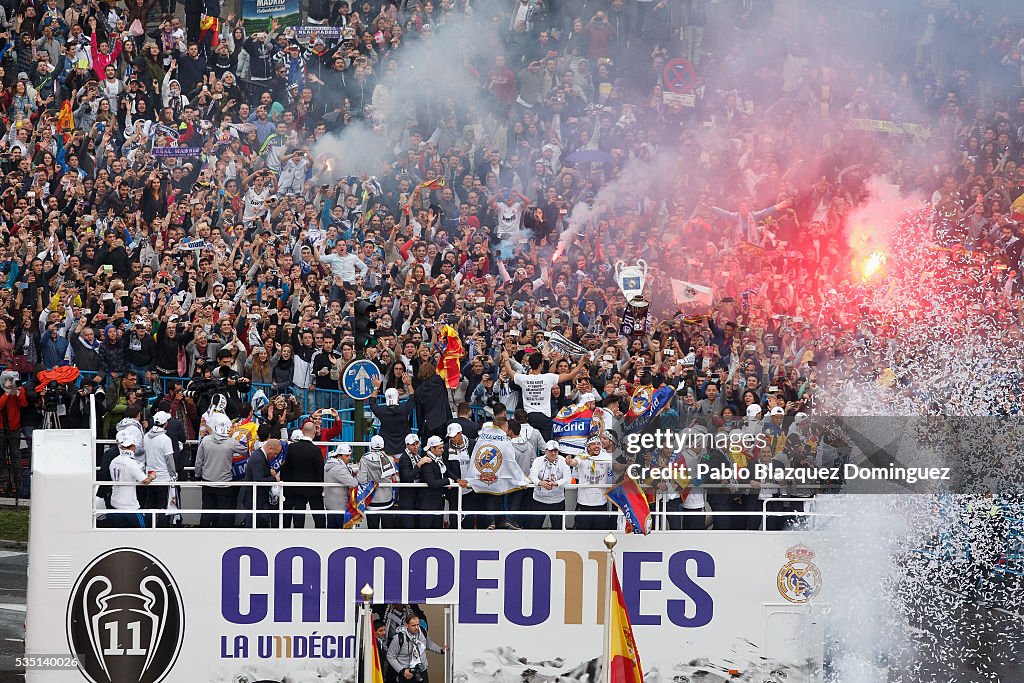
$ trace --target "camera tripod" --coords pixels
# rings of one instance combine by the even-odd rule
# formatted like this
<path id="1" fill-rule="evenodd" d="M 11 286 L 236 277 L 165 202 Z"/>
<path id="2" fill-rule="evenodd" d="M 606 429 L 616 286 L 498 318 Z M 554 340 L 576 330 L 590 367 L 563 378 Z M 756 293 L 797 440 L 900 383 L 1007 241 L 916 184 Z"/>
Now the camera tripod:
<path id="1" fill-rule="evenodd" d="M 48 410 L 44 410 L 42 428 L 45 429 L 60 429 L 61 427 L 60 418 L 56 410 Z"/>

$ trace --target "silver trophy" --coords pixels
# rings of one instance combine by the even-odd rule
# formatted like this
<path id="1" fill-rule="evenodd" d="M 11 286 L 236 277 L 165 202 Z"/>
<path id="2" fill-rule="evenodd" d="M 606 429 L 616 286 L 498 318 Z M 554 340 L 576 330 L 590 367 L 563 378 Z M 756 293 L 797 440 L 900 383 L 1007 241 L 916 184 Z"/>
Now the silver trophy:
<path id="1" fill-rule="evenodd" d="M 634 298 L 642 298 L 648 271 L 648 266 L 644 260 L 638 259 L 636 265 L 626 267 L 621 259 L 615 263 L 615 277 L 618 284 L 625 297 L 627 302 L 631 302 Z"/>

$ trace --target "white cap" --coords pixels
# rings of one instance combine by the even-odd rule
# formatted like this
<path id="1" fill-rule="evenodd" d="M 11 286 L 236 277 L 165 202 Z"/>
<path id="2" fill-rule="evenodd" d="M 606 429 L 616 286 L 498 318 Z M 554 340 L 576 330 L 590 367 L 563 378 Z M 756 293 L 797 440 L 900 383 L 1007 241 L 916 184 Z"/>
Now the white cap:
<path id="1" fill-rule="evenodd" d="M 448 438 L 451 438 L 458 434 L 460 434 L 464 431 L 460 423 L 452 423 L 448 425 L 446 434 Z"/>
<path id="2" fill-rule="evenodd" d="M 580 403 L 597 402 L 597 396 L 591 392 L 586 392 L 580 396 Z"/>
<path id="3" fill-rule="evenodd" d="M 411 433 L 406 436 L 404 441 L 406 445 L 410 445 L 414 443 L 419 443 L 419 438 L 415 433 Z"/>
<path id="4" fill-rule="evenodd" d="M 760 405 L 756 404 L 752 404 L 747 407 L 746 412 L 746 416 L 750 418 L 756 417 L 761 415 L 762 411 Z"/>
<path id="5" fill-rule="evenodd" d="M 785 410 L 780 406 L 775 406 L 769 411 L 769 415 L 774 416 L 779 416 L 785 414 Z"/>
<path id="6" fill-rule="evenodd" d="M 303 439 L 304 435 L 301 429 L 296 429 L 291 432 L 290 439 L 292 441 L 297 441 Z"/>
<path id="7" fill-rule="evenodd" d="M 124 447 L 136 446 L 134 436 L 127 430 L 123 430 L 116 433 L 116 439 L 119 446 Z"/>
<path id="8" fill-rule="evenodd" d="M 163 425 L 167 423 L 171 417 L 169 413 L 165 411 L 157 411 L 153 416 L 153 423 L 159 425 Z"/>
<path id="9" fill-rule="evenodd" d="M 398 405 L 399 401 L 399 393 L 397 389 L 393 388 L 388 388 L 385 392 L 385 401 L 386 405 Z"/>
<path id="10" fill-rule="evenodd" d="M 553 440 L 549 440 L 545 445 L 545 450 L 558 450 L 558 445 L 557 441 Z"/>
<path id="11" fill-rule="evenodd" d="M 803 412 L 797 412 L 794 417 L 794 423 L 800 423 L 808 419 L 809 416 Z"/>
<path id="12" fill-rule="evenodd" d="M 351 447 L 347 444 L 341 444 L 335 448 L 332 454 L 333 457 L 339 457 L 343 455 L 351 455 L 352 451 Z"/>
<path id="13" fill-rule="evenodd" d="M 431 449 L 437 446 L 442 446 L 443 442 L 441 438 L 435 435 L 429 437 L 426 445 L 426 449 Z"/>
<path id="14" fill-rule="evenodd" d="M 376 435 L 371 438 L 370 443 L 370 449 L 376 451 L 383 451 L 385 446 L 384 442 L 383 437 L 379 435 Z"/>

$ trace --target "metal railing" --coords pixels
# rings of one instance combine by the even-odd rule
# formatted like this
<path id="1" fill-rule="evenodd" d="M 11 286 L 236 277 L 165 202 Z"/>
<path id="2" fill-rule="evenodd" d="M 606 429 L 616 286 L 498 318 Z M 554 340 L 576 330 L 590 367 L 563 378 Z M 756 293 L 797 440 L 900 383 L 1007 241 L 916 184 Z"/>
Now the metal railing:
<path id="1" fill-rule="evenodd" d="M 235 519 L 228 525 L 205 525 L 211 528 L 222 527 L 234 528 L 240 516 L 248 520 L 248 529 L 285 528 L 286 515 L 289 521 L 300 515 L 305 526 L 305 516 L 313 516 L 314 524 L 318 517 L 346 516 L 346 509 L 290 509 L 285 507 L 286 491 L 290 487 L 304 489 L 350 489 L 346 485 L 324 482 L 258 482 L 154 481 L 144 486 L 129 482 L 110 482 L 96 480 L 93 486 L 132 487 L 170 487 L 187 490 L 200 490 L 204 488 L 248 490 L 252 492 L 250 507 L 229 509 L 191 508 L 182 506 L 180 494 L 175 509 L 147 508 L 125 510 L 97 508 L 93 511 L 94 527 L 98 519 L 110 513 L 143 514 L 148 529 L 161 529 L 161 517 L 188 516 L 212 517 L 232 515 Z M 455 505 L 447 508 L 429 510 L 396 508 L 393 494 L 392 508 L 366 510 L 355 531 L 365 526 L 367 516 L 421 518 L 436 520 L 438 516 L 453 522 L 449 527 L 456 529 L 477 518 L 509 518 L 550 517 L 560 520 L 563 529 L 570 518 L 591 517 L 619 520 L 620 513 L 610 506 L 603 510 L 506 509 L 466 509 L 464 494 L 473 492 L 453 483 L 445 488 L 456 491 Z M 670 520 L 686 517 L 731 516 L 749 519 L 753 517 L 760 518 L 759 528 L 768 532 L 768 520 L 777 517 L 804 520 L 825 514 L 813 511 L 813 498 L 775 498 L 762 500 L 760 511 L 713 510 L 701 509 L 673 511 L 667 509 L 667 499 L 659 497 L 651 508 L 652 531 L 661 532 L 675 531 Z M 260 507 L 256 490 L 277 487 L 281 492 L 273 508 Z M 377 487 L 393 489 L 395 494 L 404 489 L 428 489 L 425 483 L 381 483 Z M 787 503 L 798 502 L 810 508 L 802 510 L 768 510 L 768 503 Z M 569 484 L 564 486 L 565 492 L 597 488 L 605 490 L 609 487 L 601 484 Z M 515 492 L 503 494 L 475 494 L 481 496 L 507 497 Z M 531 491 L 537 485 L 531 484 L 516 491 Z M 277 526 L 265 526 L 268 520 L 275 521 Z"/>

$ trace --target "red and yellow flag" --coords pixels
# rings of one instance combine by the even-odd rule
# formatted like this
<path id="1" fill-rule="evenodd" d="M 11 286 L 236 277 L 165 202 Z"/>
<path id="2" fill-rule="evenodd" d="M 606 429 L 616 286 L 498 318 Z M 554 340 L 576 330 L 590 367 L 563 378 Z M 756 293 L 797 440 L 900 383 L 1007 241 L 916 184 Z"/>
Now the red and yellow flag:
<path id="1" fill-rule="evenodd" d="M 71 100 L 69 99 L 64 101 L 60 109 L 56 118 L 57 133 L 70 133 L 75 127 Z"/>
<path id="2" fill-rule="evenodd" d="M 431 180 L 425 181 L 419 185 L 419 188 L 424 190 L 431 191 L 442 189 L 446 184 L 444 177 L 437 177 Z"/>
<path id="3" fill-rule="evenodd" d="M 201 18 L 199 26 L 200 27 L 199 42 L 203 42 L 208 34 L 210 37 L 210 46 L 215 47 L 219 46 L 219 18 L 207 15 Z"/>
<path id="4" fill-rule="evenodd" d="M 462 344 L 457 331 L 451 325 L 444 325 L 441 329 L 438 340 L 441 348 L 441 355 L 436 368 L 438 373 L 445 381 L 448 388 L 453 389 L 458 387 L 461 377 L 461 359 L 464 352 Z"/>
<path id="5" fill-rule="evenodd" d="M 1010 208 L 1011 218 L 1016 221 L 1020 221 L 1024 220 L 1024 192 L 1011 204 Z"/>
<path id="6" fill-rule="evenodd" d="M 610 619 L 610 633 L 608 658 L 610 663 L 610 683 L 643 683 L 643 672 L 622 590 L 619 581 L 614 561 L 612 561 L 612 601 Z"/>

